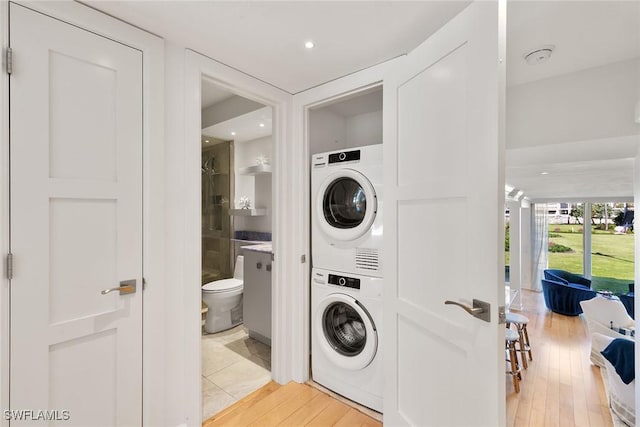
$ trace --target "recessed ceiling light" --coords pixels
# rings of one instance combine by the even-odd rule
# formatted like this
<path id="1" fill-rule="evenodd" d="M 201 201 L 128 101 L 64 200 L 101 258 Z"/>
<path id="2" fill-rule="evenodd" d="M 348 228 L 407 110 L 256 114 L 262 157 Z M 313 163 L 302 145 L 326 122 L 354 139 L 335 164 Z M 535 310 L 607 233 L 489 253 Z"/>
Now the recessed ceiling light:
<path id="1" fill-rule="evenodd" d="M 547 175 L 550 173 L 545 171 L 540 173 L 542 175 Z"/>
<path id="2" fill-rule="evenodd" d="M 236 134 L 235 130 L 234 132 L 233 130 L 231 133 L 232 136 L 235 136 Z"/>
<path id="3" fill-rule="evenodd" d="M 264 128 L 265 126 L 265 124 L 264 123 L 260 123 L 259 126 L 259 127 Z"/>
<path id="4" fill-rule="evenodd" d="M 312 49 L 315 45 L 313 41 L 309 41 L 305 42 L 305 45 L 304 45 L 306 49 Z"/>
<path id="5" fill-rule="evenodd" d="M 205 140 L 205 143 L 210 143 L 210 140 Z"/>

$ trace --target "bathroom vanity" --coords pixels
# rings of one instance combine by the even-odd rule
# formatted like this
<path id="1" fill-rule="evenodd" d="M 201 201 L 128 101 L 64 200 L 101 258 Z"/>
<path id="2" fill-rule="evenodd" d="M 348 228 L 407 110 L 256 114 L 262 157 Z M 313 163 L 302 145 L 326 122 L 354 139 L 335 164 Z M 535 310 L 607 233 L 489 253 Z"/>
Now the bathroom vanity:
<path id="1" fill-rule="evenodd" d="M 272 248 L 271 243 L 243 246 L 244 262 L 244 282 L 243 311 L 244 325 L 248 330 L 249 336 L 270 346 L 271 342 L 271 281 L 272 259 Z"/>

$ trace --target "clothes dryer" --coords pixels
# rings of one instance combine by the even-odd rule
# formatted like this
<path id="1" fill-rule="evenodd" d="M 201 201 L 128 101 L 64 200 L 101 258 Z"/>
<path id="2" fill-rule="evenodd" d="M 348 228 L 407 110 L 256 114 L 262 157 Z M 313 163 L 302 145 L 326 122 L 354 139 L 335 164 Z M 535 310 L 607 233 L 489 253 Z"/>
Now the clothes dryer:
<path id="1" fill-rule="evenodd" d="M 383 238 L 382 199 L 383 166 L 382 161 L 382 144 L 317 154 L 312 156 L 312 267 L 326 269 L 349 274 L 362 274 L 377 277 L 383 277 L 383 265 L 381 257 Z"/>

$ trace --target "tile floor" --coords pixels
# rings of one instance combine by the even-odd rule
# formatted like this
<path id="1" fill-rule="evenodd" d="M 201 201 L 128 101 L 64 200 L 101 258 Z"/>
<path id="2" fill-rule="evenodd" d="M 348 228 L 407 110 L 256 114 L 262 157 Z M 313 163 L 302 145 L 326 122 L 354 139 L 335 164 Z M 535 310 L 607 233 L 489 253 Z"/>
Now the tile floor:
<path id="1" fill-rule="evenodd" d="M 203 421 L 252 392 L 266 384 L 271 380 L 270 365 L 271 347 L 249 337 L 245 328 L 241 325 L 229 330 L 215 334 L 203 334 L 201 347 L 202 355 L 202 387 Z"/>

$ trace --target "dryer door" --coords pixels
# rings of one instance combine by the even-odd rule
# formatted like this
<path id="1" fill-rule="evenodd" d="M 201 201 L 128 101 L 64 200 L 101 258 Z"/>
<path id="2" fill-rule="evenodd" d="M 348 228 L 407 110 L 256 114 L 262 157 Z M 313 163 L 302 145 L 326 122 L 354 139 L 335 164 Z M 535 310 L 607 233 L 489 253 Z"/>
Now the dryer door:
<path id="1" fill-rule="evenodd" d="M 319 188 L 316 203 L 316 215 L 321 229 L 330 237 L 339 241 L 352 241 L 362 236 L 369 230 L 375 219 L 377 208 L 377 199 L 375 191 L 372 185 L 364 175 L 354 170 L 348 169 L 342 169 L 328 176 Z"/>
<path id="2" fill-rule="evenodd" d="M 313 333 L 317 334 L 319 346 L 328 358 L 339 367 L 346 369 L 358 370 L 364 368 L 370 364 L 376 354 L 378 343 L 376 327 L 368 312 L 359 302 L 349 295 L 335 293 L 328 296 L 319 302 L 315 315 L 314 329 Z"/>

